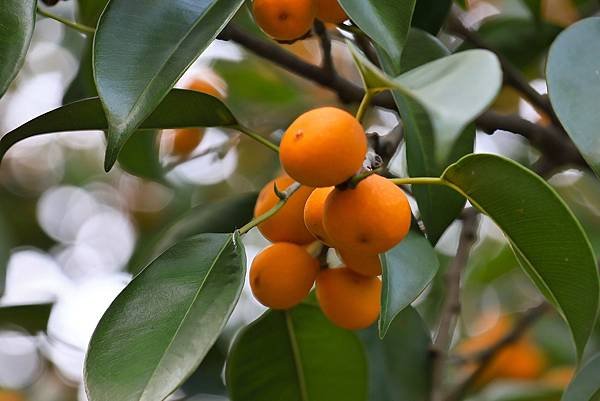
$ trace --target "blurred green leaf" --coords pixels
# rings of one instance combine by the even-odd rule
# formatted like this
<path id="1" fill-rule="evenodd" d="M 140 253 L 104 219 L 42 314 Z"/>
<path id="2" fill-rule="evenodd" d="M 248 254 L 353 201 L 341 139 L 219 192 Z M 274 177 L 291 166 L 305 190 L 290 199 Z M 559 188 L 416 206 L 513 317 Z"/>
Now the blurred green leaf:
<path id="1" fill-rule="evenodd" d="M 119 166 L 127 172 L 133 175 L 165 184 L 164 175 L 164 170 L 159 159 L 159 151 L 158 142 L 160 131 L 156 130 L 139 130 L 128 139 L 118 157 Z"/>
<path id="2" fill-rule="evenodd" d="M 450 11 L 452 0 L 417 0 L 412 23 L 413 26 L 429 32 L 434 35 L 437 35 Z"/>
<path id="3" fill-rule="evenodd" d="M 600 395 L 600 382 L 598 379 L 600 376 L 600 354 L 597 354 L 584 365 L 576 375 L 565 391 L 560 401 L 591 401 L 595 399 L 594 397 Z"/>
<path id="4" fill-rule="evenodd" d="M 384 338 L 395 317 L 404 309 L 408 307 L 421 293 L 431 281 L 439 268 L 439 264 L 433 248 L 427 239 L 420 234 L 411 230 L 402 242 L 381 256 L 383 274 L 382 279 L 381 312 L 378 325 L 380 338 Z"/>
<path id="5" fill-rule="evenodd" d="M 203 234 L 177 244 L 164 253 L 139 274 L 133 280 L 114 301 L 101 319 L 92 337 L 86 359 L 84 375 L 87 394 L 92 401 L 128 401 L 132 400 L 159 401 L 167 397 L 196 369 L 223 329 L 240 295 L 245 277 L 245 258 L 243 246 L 237 234 Z"/>
<path id="6" fill-rule="evenodd" d="M 540 290 L 565 318 L 571 331 L 580 358 L 593 328 L 598 307 L 599 279 L 595 257 L 590 244 L 581 226 L 567 206 L 551 187 L 541 178 L 515 162 L 495 155 L 478 154 L 466 156 L 443 172 L 442 179 L 449 183 L 466 196 L 473 205 L 486 214 L 503 230 L 521 266 Z"/>
<path id="7" fill-rule="evenodd" d="M 107 115 L 108 125 L 108 142 L 105 160 L 105 169 L 109 170 L 113 165 L 121 148 L 132 133 L 149 117 L 189 66 L 212 41 L 243 4 L 243 0 L 171 1 L 158 3 L 153 0 L 111 0 L 99 20 L 94 42 L 94 72 L 97 89 Z"/>
<path id="8" fill-rule="evenodd" d="M 4 218 L 0 214 L 0 298 L 3 294 L 5 289 L 6 273 L 7 265 L 10 257 L 10 253 L 12 245 L 12 241 L 8 225 Z"/>
<path id="9" fill-rule="evenodd" d="M 79 67 L 76 75 L 71 82 L 66 90 L 62 100 L 62 104 L 66 104 L 83 99 L 97 96 L 97 93 L 93 77 L 92 60 L 92 48 L 93 38 L 87 38 L 85 42 L 82 54 L 81 54 Z"/>
<path id="10" fill-rule="evenodd" d="M 597 62 L 600 57 L 600 18 L 594 17 L 585 19 L 571 26 L 560 35 L 551 47 L 546 68 L 549 96 L 552 105 L 559 119 L 572 140 L 595 173 L 600 177 L 600 137 L 597 132 L 600 125 L 600 114 L 598 110 L 598 100 L 600 96 L 600 87 L 597 83 L 600 78 L 600 69 Z"/>
<path id="11" fill-rule="evenodd" d="M 358 333 L 365 345 L 369 362 L 370 380 L 370 401 L 428 401 L 430 394 L 431 376 L 430 355 L 431 341 L 428 329 L 417 312 L 411 307 L 407 307 L 398 314 L 390 325 L 388 333 L 383 340 L 379 339 L 375 325 Z"/>
<path id="12" fill-rule="evenodd" d="M 354 333 L 337 327 L 328 321 L 319 308 L 311 305 L 302 304 L 289 311 L 280 311 L 270 310 L 239 333 L 231 348 L 226 366 L 226 379 L 231 401 L 257 401 L 274 400 L 297 401 L 329 401 L 333 400 L 356 401 L 367 401 L 367 365 L 362 345 Z"/>
<path id="13" fill-rule="evenodd" d="M 432 61 L 449 55 L 450 53 L 442 43 L 434 36 L 423 30 L 415 28 L 411 28 L 402 55 L 400 67 L 397 71 L 395 69 L 392 75 L 399 75 Z"/>
<path id="14" fill-rule="evenodd" d="M 34 29 L 36 16 L 36 0 L 5 0 L 0 7 L 0 58 L 3 62 L 0 62 L 0 97 L 2 97 L 21 68 L 25 59 L 27 53 Z"/>
<path id="15" fill-rule="evenodd" d="M 521 69 L 525 69 L 535 63 L 539 63 L 540 59 L 545 55 L 550 45 L 560 32 L 561 28 L 545 22 L 535 22 L 529 19 L 514 17 L 494 17 L 484 21 L 484 22 L 478 30 L 478 34 L 485 43 L 496 50 L 515 66 Z M 472 48 L 469 44 L 465 43 L 461 48 L 463 49 Z"/>
<path id="16" fill-rule="evenodd" d="M 542 0 L 523 0 L 523 2 L 527 7 L 530 11 L 533 17 L 537 20 L 541 19 L 542 5 Z"/>
<path id="17" fill-rule="evenodd" d="M 173 89 L 148 118 L 142 123 L 141 128 L 146 129 L 227 126 L 237 125 L 237 121 L 225 105 L 217 98 L 196 91 Z M 87 130 L 107 130 L 107 122 L 99 98 L 91 98 L 71 103 L 46 113 L 28 122 L 3 136 L 0 140 L 0 161 L 10 147 L 21 140 L 38 135 L 57 132 Z"/>
<path id="18" fill-rule="evenodd" d="M 560 389 L 543 385 L 536 383 L 529 383 L 521 381 L 508 381 L 493 386 L 488 390 L 477 396 L 469 399 L 471 401 L 559 401 L 562 393 Z"/>
<path id="19" fill-rule="evenodd" d="M 338 0 L 354 23 L 367 35 L 384 51 L 393 65 L 399 66 L 403 49 L 407 38 L 416 1 L 414 0 L 404 0 L 399 2 L 396 0 Z"/>
<path id="20" fill-rule="evenodd" d="M 225 233 L 232 232 L 249 222 L 252 218 L 257 196 L 256 192 L 230 196 L 225 199 L 208 204 L 202 204 L 194 207 L 187 211 L 157 235 L 157 241 L 153 242 L 149 248 L 144 250 L 140 255 L 136 255 L 135 261 L 130 262 L 133 266 L 133 271 L 137 271 L 148 264 L 152 260 L 177 242 L 192 236 L 205 233 Z"/>
<path id="21" fill-rule="evenodd" d="M 45 304 L 18 305 L 10 306 L 4 306 L 0 307 L 0 327 L 5 329 L 14 326 L 25 330 L 32 334 L 46 330 L 48 320 L 52 307 L 51 303 Z"/>

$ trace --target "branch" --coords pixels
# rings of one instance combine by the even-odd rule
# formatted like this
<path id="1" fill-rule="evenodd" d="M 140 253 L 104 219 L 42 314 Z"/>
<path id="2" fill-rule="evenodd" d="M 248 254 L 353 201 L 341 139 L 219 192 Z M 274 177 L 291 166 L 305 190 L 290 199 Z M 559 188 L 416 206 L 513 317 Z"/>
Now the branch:
<path id="1" fill-rule="evenodd" d="M 322 68 L 306 62 L 286 51 L 274 43 L 266 41 L 243 31 L 231 23 L 218 37 L 223 40 L 230 40 L 239 44 L 254 53 L 299 76 L 316 83 L 335 92 L 343 103 L 360 102 L 365 93 L 363 89 L 335 73 L 331 75 L 324 73 Z M 524 136 L 551 161 L 554 167 L 564 165 L 587 166 L 572 143 L 555 128 L 548 128 L 537 125 L 515 115 L 507 116 L 488 111 L 482 114 L 476 121 L 478 127 L 491 134 L 498 130 L 505 130 Z M 390 92 L 386 92 L 376 96 L 372 103 L 378 106 L 393 110 L 398 110 Z"/>
<path id="2" fill-rule="evenodd" d="M 432 382 L 431 401 L 441 401 L 443 396 L 443 385 L 445 368 L 447 357 L 447 352 L 452 339 L 456 323 L 457 317 L 460 311 L 460 298 L 459 298 L 461 274 L 467 263 L 470 252 L 476 241 L 477 217 L 477 211 L 471 210 L 464 214 L 462 230 L 460 236 L 457 253 L 454 259 L 449 267 L 445 277 L 445 284 L 447 291 L 442 308 L 439 327 L 436 338 L 431 351 L 432 365 Z"/>
<path id="3" fill-rule="evenodd" d="M 322 57 L 322 61 L 321 68 L 325 74 L 329 77 L 331 77 L 335 74 L 335 70 L 332 55 L 332 44 L 326 28 L 323 22 L 317 19 L 314 24 L 314 30 L 319 38 L 321 46 Z"/>
<path id="4" fill-rule="evenodd" d="M 461 400 L 470 387 L 475 383 L 497 354 L 508 346 L 518 341 L 526 332 L 548 309 L 549 305 L 544 302 L 539 305 L 528 310 L 515 325 L 510 332 L 484 351 L 475 355 L 474 361 L 479 364 L 475 371 L 460 384 L 446 397 L 444 401 L 457 401 Z"/>

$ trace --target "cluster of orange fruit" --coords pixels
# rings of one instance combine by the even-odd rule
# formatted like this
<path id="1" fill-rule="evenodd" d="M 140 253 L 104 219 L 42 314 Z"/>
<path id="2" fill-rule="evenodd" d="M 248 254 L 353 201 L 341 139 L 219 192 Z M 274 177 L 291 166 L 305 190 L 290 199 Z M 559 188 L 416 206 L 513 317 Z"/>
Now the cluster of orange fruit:
<path id="1" fill-rule="evenodd" d="M 337 0 L 253 0 L 253 11 L 254 17 L 257 23 L 266 34 L 277 40 L 284 41 L 291 41 L 302 37 L 309 32 L 316 17 L 324 22 L 338 24 L 349 18 L 339 4 Z"/>
<path id="2" fill-rule="evenodd" d="M 381 270 L 379 255 L 397 245 L 408 233 L 411 222 L 411 212 L 408 200 L 403 191 L 384 177 L 373 174 L 361 180 L 353 187 L 346 184 L 361 171 L 367 152 L 367 142 L 364 129 L 356 118 L 339 108 L 324 107 L 306 112 L 294 121 L 284 133 L 280 147 L 280 161 L 286 173 L 266 185 L 260 193 L 255 208 L 255 216 L 260 216 L 274 207 L 281 200 L 273 188 L 283 191 L 296 181 L 302 184 L 275 215 L 258 225 L 262 234 L 273 243 L 256 256 L 250 269 L 250 285 L 255 296 L 263 305 L 276 309 L 288 309 L 302 301 L 309 293 L 316 280 L 316 295 L 324 314 L 338 326 L 348 329 L 360 329 L 368 326 L 376 320 L 380 312 Z M 329 269 L 307 250 L 306 246 L 318 240 L 328 247 L 335 248 L 344 266 Z"/>

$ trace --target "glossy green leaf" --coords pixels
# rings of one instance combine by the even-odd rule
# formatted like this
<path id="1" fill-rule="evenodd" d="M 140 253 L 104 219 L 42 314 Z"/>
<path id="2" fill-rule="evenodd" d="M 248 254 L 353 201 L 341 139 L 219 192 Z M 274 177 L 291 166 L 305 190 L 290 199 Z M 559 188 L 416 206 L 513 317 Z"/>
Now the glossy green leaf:
<path id="1" fill-rule="evenodd" d="M 0 328 L 5 329 L 13 327 L 25 330 L 32 334 L 46 330 L 49 316 L 53 305 L 49 303 L 47 304 L 15 305 L 16 306 L 4 306 L 0 307 Z"/>
<path id="2" fill-rule="evenodd" d="M 257 401 L 274 400 L 297 401 L 329 401 L 333 400 L 356 401 L 367 401 L 367 364 L 362 345 L 354 333 L 338 328 L 328 321 L 317 306 L 302 304 L 289 311 L 278 311 L 270 310 L 239 333 L 231 348 L 226 366 L 226 381 L 231 401 Z"/>
<path id="3" fill-rule="evenodd" d="M 116 160 L 119 152 L 128 138 L 156 108 L 186 70 L 197 57 L 215 38 L 243 3 L 243 0 L 231 0 L 177 1 L 157 2 L 153 0 L 113 0 L 108 3 L 99 20 L 94 42 L 94 72 L 97 89 L 107 116 L 109 130 L 105 166 L 106 170 L 110 169 Z"/>
<path id="4" fill-rule="evenodd" d="M 141 129 L 150 129 L 225 126 L 235 126 L 237 122 L 235 118 L 224 104 L 216 98 L 196 91 L 173 89 L 150 116 L 142 123 Z M 98 130 L 106 130 L 108 125 L 99 98 L 90 98 L 68 104 L 44 114 L 28 122 L 3 136 L 0 140 L 0 161 L 12 145 L 22 140 L 33 136 L 50 133 L 69 131 Z"/>
<path id="5" fill-rule="evenodd" d="M 18 73 L 22 66 L 31 40 L 35 24 L 35 12 L 37 0 L 4 0 L 0 8 L 0 60 L 0 98 L 5 93 L 11 83 Z"/>
<path id="6" fill-rule="evenodd" d="M 499 156 L 484 154 L 477 154 L 464 157 L 445 171 L 442 178 L 466 196 L 472 204 L 490 217 L 506 235 L 522 267 L 540 290 L 565 318 L 570 328 L 579 356 L 581 356 L 593 328 L 598 307 L 599 281 L 595 256 L 588 240 L 581 226 L 565 203 L 544 180 L 519 164 Z"/>
<path id="7" fill-rule="evenodd" d="M 412 28 L 409 32 L 401 60 L 400 69 L 393 72 L 393 75 L 399 75 L 432 61 L 449 55 L 450 53 L 442 43 L 434 36 L 420 29 Z"/>
<path id="8" fill-rule="evenodd" d="M 560 401 L 592 401 L 594 397 L 600 395 L 600 382 L 598 379 L 600 376 L 600 355 L 596 355 L 584 366 L 579 371 L 566 389 Z"/>
<path id="9" fill-rule="evenodd" d="M 77 11 L 76 15 L 78 21 L 87 26 L 96 27 L 99 18 L 101 14 L 109 0 L 77 0 Z"/>
<path id="10" fill-rule="evenodd" d="M 434 250 L 429 241 L 420 234 L 411 230 L 407 236 L 396 246 L 381 256 L 383 274 L 382 279 L 381 312 L 378 325 L 380 338 L 384 338 L 395 317 L 415 300 L 432 280 L 439 268 L 439 264 Z"/>
<path id="11" fill-rule="evenodd" d="M 403 48 L 407 38 L 416 1 L 414 0 L 404 0 L 399 2 L 396 0 L 338 0 L 352 20 L 365 33 L 384 51 L 394 65 L 399 65 Z"/>
<path id="12" fill-rule="evenodd" d="M 496 57 L 488 52 L 479 50 L 452 55 L 430 62 L 392 79 L 371 64 L 355 47 L 349 46 L 362 74 L 366 86 L 372 88 L 394 88 L 393 94 L 405 127 L 408 167 L 410 176 L 439 176 L 450 163 L 473 151 L 475 128 L 468 125 L 494 98 L 501 85 L 501 71 Z M 435 244 L 448 226 L 464 207 L 464 199 L 446 188 L 424 187 L 415 188 L 415 194 L 430 241 Z M 419 41 L 430 41 L 430 46 L 420 46 L 423 53 L 427 52 L 427 56 L 411 56 L 410 61 L 436 59 L 444 50 L 435 38 L 421 35 Z M 396 71 L 395 67 L 381 58 L 386 71 Z M 410 45 L 415 47 L 411 54 L 418 54 L 417 45 Z M 478 72 L 479 67 L 485 69 L 485 73 Z M 490 85 L 485 91 L 477 89 Z M 475 81 L 479 82 L 478 86 L 473 86 Z"/>
<path id="13" fill-rule="evenodd" d="M 190 209 L 165 228 L 158 236 L 157 241 L 152 243 L 151 249 L 144 250 L 135 256 L 130 270 L 137 271 L 177 242 L 192 236 L 205 233 L 225 233 L 232 232 L 249 222 L 253 217 L 253 212 L 257 196 L 255 192 L 231 196 L 222 200 L 211 203 L 198 205 Z"/>
<path id="14" fill-rule="evenodd" d="M 551 47 L 546 68 L 546 72 L 550 102 L 563 126 L 585 159 L 596 174 L 600 176 L 600 136 L 597 131 L 600 126 L 600 114 L 598 110 L 598 100 L 600 96 L 600 69 L 597 62 L 600 57 L 600 25 L 600 18 L 595 17 L 585 19 L 571 26 L 560 35 Z"/>
<path id="15" fill-rule="evenodd" d="M 434 35 L 437 35 L 450 11 L 452 4 L 452 0 L 417 0 L 412 23 L 413 26 L 429 32 Z"/>
<path id="16" fill-rule="evenodd" d="M 160 131 L 154 130 L 139 130 L 128 139 L 118 157 L 119 166 L 127 172 L 133 175 L 162 183 L 164 183 L 164 170 L 159 159 L 159 149 L 158 144 Z"/>
<path id="17" fill-rule="evenodd" d="M 388 334 L 383 340 L 379 339 L 375 325 L 358 333 L 365 344 L 369 363 L 370 380 L 369 385 L 369 401 L 429 401 L 431 382 L 431 360 L 430 356 L 431 342 L 429 330 L 417 312 L 411 307 L 407 307 L 395 317 L 389 328 Z"/>
<path id="18" fill-rule="evenodd" d="M 237 234 L 204 234 L 181 242 L 169 249 L 140 273 L 133 280 L 113 302 L 100 321 L 92 337 L 86 359 L 84 375 L 87 394 L 91 401 L 160 401 L 176 390 L 183 381 L 196 369 L 219 335 L 239 298 L 245 278 L 245 258 L 243 246 Z"/>

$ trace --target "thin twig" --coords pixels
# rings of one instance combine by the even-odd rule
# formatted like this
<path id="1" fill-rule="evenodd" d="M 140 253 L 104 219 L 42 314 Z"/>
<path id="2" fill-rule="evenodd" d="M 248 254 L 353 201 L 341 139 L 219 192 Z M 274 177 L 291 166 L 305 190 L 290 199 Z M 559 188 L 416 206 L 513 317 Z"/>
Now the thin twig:
<path id="1" fill-rule="evenodd" d="M 453 390 L 449 394 L 443 401 L 460 401 L 466 393 L 482 374 L 496 355 L 508 346 L 518 341 L 537 320 L 549 309 L 549 305 L 544 302 L 539 305 L 528 310 L 523 315 L 514 326 L 511 331 L 491 346 L 482 352 L 476 354 L 473 359 L 478 365 L 475 371 L 470 375 Z"/>
<path id="2" fill-rule="evenodd" d="M 37 6 L 36 10 L 38 14 L 43 16 L 57 21 L 65 25 L 82 33 L 87 35 L 95 33 L 95 28 L 91 27 L 66 19 L 62 17 L 49 12 L 38 6 Z"/>
<path id="3" fill-rule="evenodd" d="M 211 154 L 215 154 L 216 157 L 222 158 L 233 148 L 239 144 L 241 134 L 237 133 L 229 139 L 223 143 L 210 147 L 196 154 L 194 154 L 190 157 L 186 157 L 178 158 L 175 160 L 165 164 L 163 167 L 166 173 L 174 169 L 180 165 L 196 159 L 204 157 Z"/>
<path id="4" fill-rule="evenodd" d="M 322 56 L 321 67 L 325 75 L 330 77 L 334 75 L 335 71 L 332 54 L 332 43 L 324 23 L 317 19 L 314 24 L 314 30 L 319 38 L 321 47 Z"/>
<path id="5" fill-rule="evenodd" d="M 439 326 L 436 338 L 433 345 L 431 354 L 432 360 L 432 380 L 431 401 L 441 401 L 443 398 L 444 375 L 447 357 L 447 352 L 451 342 L 456 324 L 457 317 L 460 311 L 460 297 L 459 299 L 461 275 L 467 263 L 470 252 L 476 241 L 477 217 L 477 213 L 473 210 L 464 215 L 462 228 L 459 241 L 457 253 L 449 267 L 445 277 L 445 286 L 447 290 L 442 307 Z"/>

